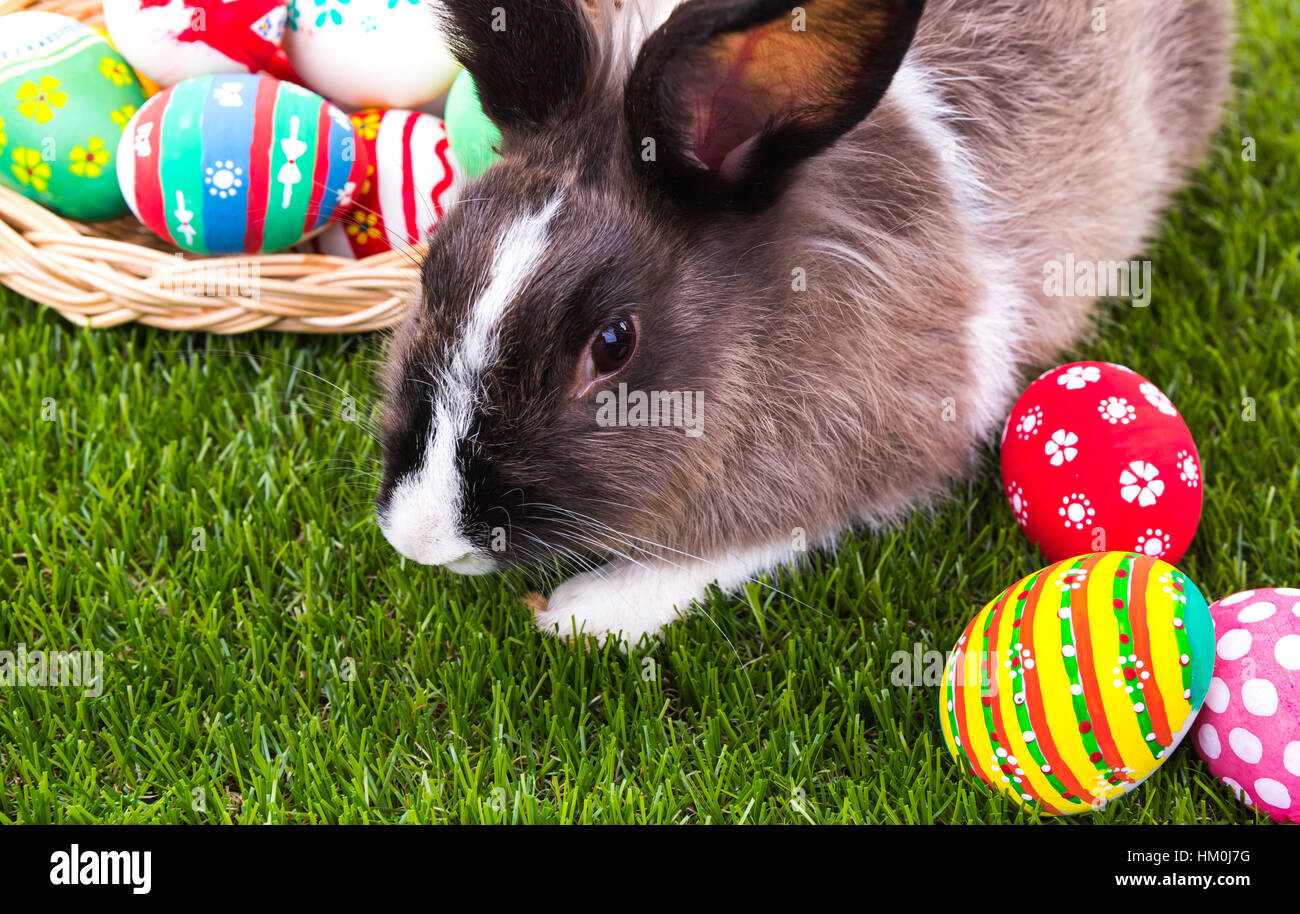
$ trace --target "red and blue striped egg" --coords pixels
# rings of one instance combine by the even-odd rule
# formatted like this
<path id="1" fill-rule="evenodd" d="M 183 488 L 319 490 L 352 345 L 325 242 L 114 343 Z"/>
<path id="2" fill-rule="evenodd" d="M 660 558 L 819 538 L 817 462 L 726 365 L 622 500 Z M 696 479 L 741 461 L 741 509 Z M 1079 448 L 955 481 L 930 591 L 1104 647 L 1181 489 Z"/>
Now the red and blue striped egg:
<path id="1" fill-rule="evenodd" d="M 264 75 L 222 74 L 187 79 L 148 100 L 127 124 L 118 149 L 117 164 L 121 190 L 136 217 L 160 237 L 192 253 L 216 255 L 278 251 L 324 229 L 353 201 L 367 169 L 362 145 L 356 140 L 351 121 L 340 109 L 308 89 Z"/>
<path id="2" fill-rule="evenodd" d="M 359 111 L 352 115 L 352 122 L 368 163 L 356 197 L 334 225 L 311 246 L 318 251 L 339 256 L 363 257 L 391 250 L 406 250 L 426 239 L 454 201 L 465 181 L 464 171 L 451 150 L 444 121 L 434 115 L 402 109 L 371 109 Z"/>

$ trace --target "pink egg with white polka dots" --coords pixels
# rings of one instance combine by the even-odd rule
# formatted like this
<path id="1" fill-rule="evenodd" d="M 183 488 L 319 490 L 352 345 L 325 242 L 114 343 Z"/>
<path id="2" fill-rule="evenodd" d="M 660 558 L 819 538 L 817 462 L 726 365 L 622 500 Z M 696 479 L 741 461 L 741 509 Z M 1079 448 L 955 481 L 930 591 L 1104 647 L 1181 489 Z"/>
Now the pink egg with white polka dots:
<path id="1" fill-rule="evenodd" d="M 1217 636 L 1214 674 L 1194 730 L 1194 742 L 1212 774 L 1229 786 L 1243 801 L 1263 811 L 1277 821 L 1300 822 L 1300 588 L 1255 589 L 1229 596 L 1210 606 Z"/>

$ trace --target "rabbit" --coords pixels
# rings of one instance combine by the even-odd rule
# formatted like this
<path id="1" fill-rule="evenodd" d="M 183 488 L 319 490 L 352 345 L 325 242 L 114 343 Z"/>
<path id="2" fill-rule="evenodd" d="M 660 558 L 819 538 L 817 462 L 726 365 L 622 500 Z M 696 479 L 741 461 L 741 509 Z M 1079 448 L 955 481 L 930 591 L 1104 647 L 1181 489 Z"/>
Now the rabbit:
<path id="1" fill-rule="evenodd" d="M 501 137 L 500 159 L 469 187 L 428 240 L 419 296 L 389 339 L 381 375 L 383 472 L 375 507 L 382 534 L 403 557 L 468 576 L 566 558 L 579 568 L 531 608 L 543 632 L 635 646 L 690 610 L 715 585 L 727 592 L 860 526 L 875 530 L 934 500 L 978 465 L 981 448 L 997 434 L 1028 372 L 1068 350 L 1090 327 L 1091 295 L 1047 294 L 1043 266 L 1069 255 L 1080 261 L 1116 261 L 1136 254 L 1218 129 L 1229 82 L 1233 25 L 1229 0 L 805 0 L 702 0 L 586 5 L 579 0 L 441 0 L 438 15 Z"/>

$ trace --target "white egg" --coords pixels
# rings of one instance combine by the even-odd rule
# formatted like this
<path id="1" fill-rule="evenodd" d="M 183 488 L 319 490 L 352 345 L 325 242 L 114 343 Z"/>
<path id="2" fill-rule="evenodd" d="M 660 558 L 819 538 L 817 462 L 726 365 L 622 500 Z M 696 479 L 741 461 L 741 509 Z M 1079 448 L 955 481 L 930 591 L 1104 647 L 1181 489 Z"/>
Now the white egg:
<path id="1" fill-rule="evenodd" d="M 293 67 L 307 85 L 339 104 L 354 107 L 383 107 L 412 108 L 422 106 L 445 93 L 460 69 L 448 49 L 430 8 L 421 0 L 291 0 L 283 47 Z"/>

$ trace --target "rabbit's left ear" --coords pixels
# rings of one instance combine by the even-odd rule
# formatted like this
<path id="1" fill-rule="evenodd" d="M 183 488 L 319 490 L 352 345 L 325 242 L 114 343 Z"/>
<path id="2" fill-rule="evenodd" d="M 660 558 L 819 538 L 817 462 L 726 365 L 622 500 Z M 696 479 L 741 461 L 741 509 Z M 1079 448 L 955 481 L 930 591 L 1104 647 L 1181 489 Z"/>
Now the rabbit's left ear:
<path id="1" fill-rule="evenodd" d="M 433 7 L 456 58 L 472 75 L 483 110 L 500 129 L 534 131 L 561 117 L 566 106 L 577 98 L 589 84 L 597 58 L 596 36 L 581 0 L 439 0 Z"/>
<path id="2" fill-rule="evenodd" d="M 808 0 L 794 7 L 789 0 L 691 0 L 679 7 L 644 44 L 625 90 L 624 105 L 632 149 L 645 176 L 687 207 L 723 205 L 755 210 L 775 199 L 787 169 L 827 148 L 866 117 L 883 96 L 908 48 L 924 6 L 924 0 Z"/>

